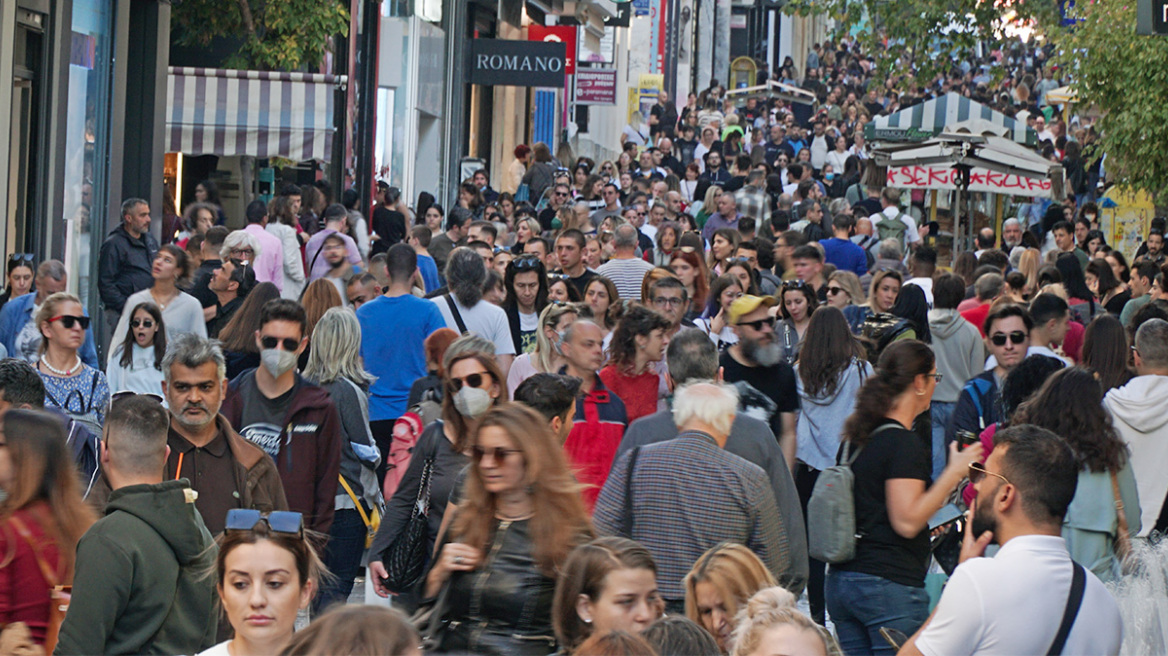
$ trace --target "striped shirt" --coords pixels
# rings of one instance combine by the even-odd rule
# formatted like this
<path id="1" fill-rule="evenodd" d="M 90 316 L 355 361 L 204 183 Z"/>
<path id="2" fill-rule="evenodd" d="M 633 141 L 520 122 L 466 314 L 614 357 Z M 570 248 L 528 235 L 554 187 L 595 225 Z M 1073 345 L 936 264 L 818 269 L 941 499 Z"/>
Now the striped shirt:
<path id="1" fill-rule="evenodd" d="M 649 548 L 658 566 L 658 583 L 663 598 L 674 602 L 685 598 L 683 579 L 694 563 L 704 552 L 722 542 L 735 542 L 749 547 L 777 578 L 788 569 L 790 556 L 788 543 L 770 481 L 762 468 L 719 447 L 711 436 L 698 432 L 683 432 L 675 439 L 641 447 L 632 479 L 633 516 L 631 538 Z M 622 455 L 613 466 L 596 504 L 593 520 L 599 533 L 619 536 L 623 527 L 626 494 L 629 490 L 629 469 L 630 451 Z"/>
<path id="2" fill-rule="evenodd" d="M 612 259 L 598 268 L 597 273 L 613 282 L 621 298 L 628 300 L 640 300 L 643 280 L 648 271 L 654 269 L 653 265 L 642 259 L 636 257 L 629 259 Z"/>

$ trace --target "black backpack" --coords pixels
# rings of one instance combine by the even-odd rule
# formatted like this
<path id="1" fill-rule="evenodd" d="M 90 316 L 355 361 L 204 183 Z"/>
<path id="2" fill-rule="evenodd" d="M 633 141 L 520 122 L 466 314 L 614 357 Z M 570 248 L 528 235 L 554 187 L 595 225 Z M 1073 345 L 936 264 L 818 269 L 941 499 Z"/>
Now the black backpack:
<path id="1" fill-rule="evenodd" d="M 860 339 L 866 350 L 868 361 L 875 365 L 882 351 L 890 344 L 909 330 L 916 330 L 912 321 L 887 313 L 878 313 L 865 318 L 860 331 Z"/>

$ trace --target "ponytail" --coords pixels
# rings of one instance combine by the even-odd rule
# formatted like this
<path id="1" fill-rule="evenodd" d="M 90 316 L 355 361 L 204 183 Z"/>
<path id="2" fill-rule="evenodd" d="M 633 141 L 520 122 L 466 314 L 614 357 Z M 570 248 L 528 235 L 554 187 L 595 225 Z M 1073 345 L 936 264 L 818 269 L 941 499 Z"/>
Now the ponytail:
<path id="1" fill-rule="evenodd" d="M 874 374 L 866 380 L 857 395 L 855 409 L 845 422 L 842 437 L 857 446 L 864 446 L 872 432 L 886 421 L 887 413 L 899 396 L 909 389 L 918 375 L 929 374 L 935 363 L 934 355 L 928 346 L 917 340 L 902 340 L 889 345 L 880 356 Z"/>

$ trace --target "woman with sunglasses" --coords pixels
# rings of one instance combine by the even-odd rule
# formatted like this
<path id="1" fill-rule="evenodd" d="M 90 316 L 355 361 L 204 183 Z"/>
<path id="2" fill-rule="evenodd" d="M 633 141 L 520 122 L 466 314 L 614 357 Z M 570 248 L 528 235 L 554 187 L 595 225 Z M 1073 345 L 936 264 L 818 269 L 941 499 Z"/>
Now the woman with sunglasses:
<path id="1" fill-rule="evenodd" d="M 425 581 L 425 597 L 440 597 L 436 609 L 445 628 L 437 632 L 435 652 L 495 655 L 542 656 L 555 651 L 556 641 L 552 623 L 552 609 L 557 575 L 575 547 L 593 538 L 593 531 L 576 482 L 558 441 L 545 418 L 521 403 L 507 403 L 488 412 L 468 441 L 472 460 L 461 501 Z"/>
<path id="2" fill-rule="evenodd" d="M 1030 424 L 1045 428 L 1060 436 L 1071 446 L 1079 461 L 1078 485 L 1063 522 L 1062 534 L 1072 559 L 1090 570 L 1104 582 L 1118 581 L 1123 574 L 1116 547 L 1120 542 L 1134 540 L 1141 530 L 1141 508 L 1128 447 L 1114 427 L 1108 409 L 1103 406 L 1103 389 L 1090 371 L 1077 367 L 1066 367 L 1053 374 L 1031 398 L 1020 405 L 1012 421 L 1016 424 Z M 1123 517 L 1117 514 L 1118 505 L 1122 505 Z M 1120 530 L 1126 530 L 1129 534 L 1121 537 Z"/>
<path id="3" fill-rule="evenodd" d="M 711 286 L 709 292 L 709 302 L 703 316 L 694 320 L 695 326 L 707 334 L 717 347 L 720 352 L 737 343 L 738 337 L 728 322 L 729 310 L 731 304 L 744 293 L 738 279 L 733 276 L 726 274 L 717 278 Z"/>
<path id="4" fill-rule="evenodd" d="M 195 297 L 181 290 L 179 284 L 188 276 L 188 258 L 183 250 L 171 243 L 160 248 L 153 262 L 152 273 L 154 280 L 152 287 L 144 289 L 129 296 L 113 335 L 123 335 L 129 333 L 132 310 L 142 303 L 152 303 L 160 309 L 166 325 L 167 338 L 171 340 L 177 335 L 183 333 L 192 333 L 205 338 L 207 334 L 202 305 Z M 112 350 L 106 367 L 113 361 Z"/>
<path id="5" fill-rule="evenodd" d="M 27 625 L 35 644 L 44 645 L 50 622 L 51 589 L 56 585 L 71 585 L 77 542 L 96 519 L 92 509 L 84 502 L 63 424 L 51 413 L 14 408 L 6 412 L 0 420 L 3 429 L 0 441 L 0 490 L 5 494 L 0 506 L 0 573 L 0 618 L 6 624 L 21 622 Z M 15 366 L 27 371 L 27 363 L 10 361 L 0 366 Z"/>
<path id="6" fill-rule="evenodd" d="M 983 450 L 979 443 L 959 451 L 956 442 L 950 445 L 947 467 L 930 486 L 932 467 L 927 443 L 910 429 L 915 418 L 928 410 L 936 383 L 936 367 L 932 351 L 922 341 L 908 340 L 893 343 L 881 355 L 874 373 L 867 378 L 857 394 L 854 412 L 844 421 L 842 437 L 845 443 L 836 462 L 850 461 L 855 483 L 853 493 L 859 532 L 864 536 L 856 542 L 855 558 L 830 566 L 826 579 L 826 609 L 835 625 L 841 647 L 847 654 L 892 654 L 892 647 L 876 636 L 881 628 L 897 629 L 911 636 L 928 617 L 929 600 L 923 584 L 930 557 L 928 521 L 946 502 Z"/>
<path id="7" fill-rule="evenodd" d="M 804 515 L 817 479 L 822 471 L 835 465 L 844 423 L 854 406 L 857 394 L 864 381 L 873 374 L 863 348 L 853 335 L 842 313 L 836 307 L 822 306 L 812 314 L 795 372 L 801 410 L 796 428 L 797 445 L 794 477 Z M 807 593 L 811 616 L 822 625 L 825 617 L 824 585 L 825 563 L 811 558 Z"/>
<path id="8" fill-rule="evenodd" d="M 319 586 L 324 567 L 305 535 L 302 516 L 297 512 L 278 511 L 265 515 L 253 509 L 230 509 L 227 514 L 225 531 L 217 538 L 218 550 L 216 558 L 216 587 L 224 615 L 233 629 L 234 637 L 203 652 L 197 656 L 254 656 L 278 654 L 293 637 L 298 612 L 307 608 Z"/>
<path id="9" fill-rule="evenodd" d="M 798 359 L 802 343 L 811 320 L 811 316 L 819 305 L 818 297 L 813 288 L 801 280 L 784 281 L 779 293 L 779 306 L 782 319 L 775 327 L 776 338 L 783 347 L 785 361 L 793 367 Z"/>
<path id="10" fill-rule="evenodd" d="M 827 304 L 840 310 L 844 315 L 853 333 L 858 333 L 859 329 L 867 315 L 862 307 L 867 301 L 860 282 L 855 273 L 848 271 L 837 270 L 828 277 L 827 286 Z"/>
<path id="11" fill-rule="evenodd" d="M 45 406 L 58 408 L 96 434 L 100 434 L 110 394 L 105 374 L 83 362 L 78 353 L 84 342 L 90 319 L 84 315 L 80 300 L 74 295 L 63 292 L 48 296 L 35 318 L 42 337 L 36 368 L 45 386 Z"/>
<path id="12" fill-rule="evenodd" d="M 139 304 L 132 309 L 129 329 L 121 342 L 114 347 L 106 373 L 109 386 L 114 392 L 126 391 L 143 394 L 161 395 L 164 376 L 161 370 L 161 363 L 167 347 L 167 340 L 161 311 L 153 303 L 145 302 Z"/>
<path id="13" fill-rule="evenodd" d="M 446 352 L 443 363 L 444 383 L 441 418 L 425 428 L 414 447 L 408 468 L 392 498 L 388 500 L 380 528 L 369 550 L 368 563 L 375 592 L 386 598 L 391 592 L 398 595 L 396 602 L 411 610 L 419 602 L 412 588 L 392 590 L 385 587 L 384 580 L 388 575 L 384 561 L 387 550 L 398 545 L 394 543 L 406 527 L 419 497 L 424 471 L 428 476 L 429 513 L 427 517 L 427 533 L 422 552 L 428 558 L 433 553 L 449 500 L 461 472 L 470 462 L 471 442 L 479 421 L 492 407 L 507 400 L 508 394 L 502 375 L 489 342 L 474 336 L 464 336 L 452 343 Z"/>
<path id="14" fill-rule="evenodd" d="M 6 268 L 5 290 L 0 296 L 0 310 L 11 299 L 30 293 L 33 285 L 35 268 L 33 262 L 33 253 L 15 253 L 9 256 Z"/>
<path id="15" fill-rule="evenodd" d="M 670 328 L 670 322 L 659 313 L 635 302 L 625 311 L 613 334 L 608 348 L 609 362 L 599 373 L 601 379 L 610 391 L 617 395 L 624 402 L 629 422 L 658 411 L 660 393 L 659 389 L 660 377 L 654 366 L 663 359 L 669 339 L 664 332 Z"/>

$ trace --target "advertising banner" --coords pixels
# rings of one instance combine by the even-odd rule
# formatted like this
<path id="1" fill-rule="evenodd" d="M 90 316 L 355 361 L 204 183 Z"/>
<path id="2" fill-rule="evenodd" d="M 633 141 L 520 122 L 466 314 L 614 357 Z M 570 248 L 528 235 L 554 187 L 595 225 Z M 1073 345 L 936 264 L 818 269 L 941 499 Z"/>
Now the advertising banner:
<path id="1" fill-rule="evenodd" d="M 583 105 L 615 105 L 617 100 L 617 72 L 613 69 L 580 69 L 576 74 L 576 103 Z"/>
<path id="2" fill-rule="evenodd" d="M 537 43 L 529 41 L 522 41 L 487 39 L 472 39 L 469 50 L 469 80 L 472 84 L 533 87 L 564 87 L 566 66 L 565 49 L 564 43 Z"/>

